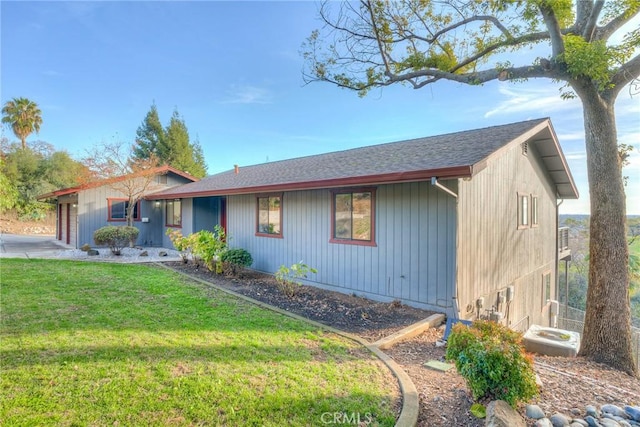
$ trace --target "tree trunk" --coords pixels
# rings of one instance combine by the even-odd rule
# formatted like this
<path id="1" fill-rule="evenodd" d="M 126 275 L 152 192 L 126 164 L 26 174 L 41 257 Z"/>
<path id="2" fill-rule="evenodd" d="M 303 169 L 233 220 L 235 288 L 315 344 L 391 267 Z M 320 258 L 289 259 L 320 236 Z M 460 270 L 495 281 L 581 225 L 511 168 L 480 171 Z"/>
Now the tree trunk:
<path id="1" fill-rule="evenodd" d="M 629 254 L 626 239 L 626 202 L 618 150 L 613 100 L 608 100 L 600 95 L 595 89 L 583 86 L 578 92 L 582 100 L 584 112 L 585 136 L 590 196 L 590 211 L 589 274 L 586 314 L 580 354 L 596 361 L 601 362 L 633 375 L 638 373 L 632 353 L 630 311 L 628 266 Z"/>

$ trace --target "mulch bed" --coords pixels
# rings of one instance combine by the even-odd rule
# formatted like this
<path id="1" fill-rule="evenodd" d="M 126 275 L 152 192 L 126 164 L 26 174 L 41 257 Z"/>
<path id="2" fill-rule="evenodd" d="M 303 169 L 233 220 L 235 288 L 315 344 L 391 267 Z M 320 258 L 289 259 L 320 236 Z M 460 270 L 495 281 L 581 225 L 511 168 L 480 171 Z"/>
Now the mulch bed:
<path id="1" fill-rule="evenodd" d="M 198 268 L 193 263 L 169 262 L 164 264 L 173 269 L 243 295 L 335 328 L 361 337 L 371 342 L 392 334 L 435 313 L 433 312 L 414 308 L 395 301 L 388 303 L 377 302 L 361 297 L 304 285 L 300 286 L 293 297 L 288 297 L 281 292 L 273 276 L 250 270 L 244 270 L 236 277 L 228 277 L 214 274 L 205 268 Z"/>

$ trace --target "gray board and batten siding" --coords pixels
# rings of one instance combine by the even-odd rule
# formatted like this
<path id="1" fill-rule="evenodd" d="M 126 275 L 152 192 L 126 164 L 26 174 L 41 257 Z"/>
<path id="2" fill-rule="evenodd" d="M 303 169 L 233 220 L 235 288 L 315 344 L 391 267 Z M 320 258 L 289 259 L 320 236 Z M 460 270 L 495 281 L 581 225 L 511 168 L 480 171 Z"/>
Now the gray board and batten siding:
<path id="1" fill-rule="evenodd" d="M 231 246 L 245 248 L 253 255 L 255 269 L 273 274 L 279 267 L 302 261 L 317 269 L 319 273 L 309 275 L 306 283 L 386 301 L 397 299 L 412 305 L 444 312 L 453 316 L 473 317 L 466 309 L 479 296 L 486 295 L 488 308 L 497 292 L 511 285 L 516 286 L 516 301 L 509 305 L 510 323 L 531 312 L 530 320 L 544 317 L 546 301 L 542 300 L 542 274 L 550 272 L 555 285 L 556 257 L 556 199 L 577 198 L 577 191 L 549 119 L 537 119 L 523 122 L 261 164 L 235 168 L 174 189 L 152 194 L 149 199 L 225 197 L 227 226 Z M 375 245 L 365 246 L 331 242 L 332 188 L 356 190 L 363 187 L 375 189 Z M 257 196 L 276 193 L 282 195 L 282 237 L 256 236 Z M 539 226 L 523 230 L 517 227 L 519 193 L 539 197 Z M 531 156 L 523 156 L 520 150 L 523 142 L 532 144 Z M 449 192 L 432 184 L 446 185 Z M 193 216 L 193 211 L 183 211 L 184 216 Z"/>
<path id="2" fill-rule="evenodd" d="M 93 235 L 96 230 L 107 225 L 123 226 L 127 221 L 109 221 L 109 199 L 127 199 L 126 194 L 113 187 L 118 184 L 96 182 L 83 186 L 65 189 L 39 196 L 39 199 L 57 198 L 57 238 L 62 241 L 78 248 L 85 244 L 94 245 Z M 164 227 L 164 201 L 159 203 L 142 199 L 140 203 L 140 220 L 134 221 L 134 226 L 141 231 L 135 244 L 149 246 L 160 246 L 165 243 L 163 237 Z M 193 182 L 194 178 L 174 172 L 168 167 L 159 167 L 161 172 L 155 176 L 149 191 L 160 191 L 186 183 Z M 145 217 L 148 221 L 142 222 Z M 115 180 L 116 183 L 122 180 Z"/>
<path id="3" fill-rule="evenodd" d="M 459 187 L 458 222 L 457 295 L 462 318 L 473 319 L 478 314 L 475 304 L 476 298 L 483 297 L 485 302 L 482 314 L 493 306 L 510 318 L 505 320 L 509 326 L 513 326 L 526 317 L 528 323 L 549 324 L 549 309 L 542 277 L 548 273 L 551 277 L 551 299 L 555 299 L 557 239 L 556 207 L 557 199 L 556 190 L 545 167 L 535 141 L 529 140 L 525 151 L 520 144 L 512 144 L 503 152 L 488 159 L 486 167 L 470 180 L 460 180 Z M 537 198 L 538 225 L 531 224 L 531 217 L 527 227 L 518 227 L 518 195 Z M 507 310 L 506 303 L 498 307 L 497 292 L 506 292 L 507 286 L 514 286 L 516 297 Z"/>
<path id="4" fill-rule="evenodd" d="M 282 265 L 289 265 L 302 261 L 319 271 L 315 274 L 310 274 L 305 282 L 320 287 L 356 294 L 383 301 L 401 300 L 426 309 L 445 311 L 451 309 L 454 285 L 456 208 L 454 198 L 424 182 L 382 185 L 375 188 L 375 246 L 331 243 L 331 190 L 324 189 L 284 192 L 282 199 L 282 238 L 255 236 L 256 194 L 228 196 L 227 207 L 228 228 L 231 246 L 244 248 L 254 255 L 253 269 L 273 274 Z"/>

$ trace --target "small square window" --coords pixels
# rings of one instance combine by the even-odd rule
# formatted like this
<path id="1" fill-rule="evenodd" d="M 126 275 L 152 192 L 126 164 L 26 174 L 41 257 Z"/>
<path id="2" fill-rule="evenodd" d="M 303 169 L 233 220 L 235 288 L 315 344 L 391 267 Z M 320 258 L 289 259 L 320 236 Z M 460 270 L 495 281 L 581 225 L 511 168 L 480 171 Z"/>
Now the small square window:
<path id="1" fill-rule="evenodd" d="M 362 190 L 358 191 L 348 192 L 335 191 L 332 195 L 332 230 L 331 243 L 343 243 L 369 245 L 375 245 L 374 234 L 374 206 L 375 192 L 372 190 Z"/>

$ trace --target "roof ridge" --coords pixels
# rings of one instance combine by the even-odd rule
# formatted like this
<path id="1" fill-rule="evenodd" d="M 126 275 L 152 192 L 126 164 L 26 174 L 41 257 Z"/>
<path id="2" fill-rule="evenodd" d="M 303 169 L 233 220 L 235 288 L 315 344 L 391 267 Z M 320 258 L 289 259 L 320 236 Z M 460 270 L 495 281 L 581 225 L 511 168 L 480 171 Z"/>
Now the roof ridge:
<path id="1" fill-rule="evenodd" d="M 548 116 L 543 118 L 533 119 L 510 123 L 497 125 L 493 125 L 480 128 L 476 128 L 427 136 L 395 141 L 362 146 L 327 152 L 272 161 L 247 165 L 238 165 L 239 169 L 248 168 L 252 168 L 262 167 L 268 165 L 276 165 L 283 162 L 291 162 L 297 160 L 302 160 L 316 157 L 331 156 L 341 153 L 345 153 L 400 144 L 403 144 L 437 138 L 449 137 L 455 135 L 483 131 L 498 128 L 514 127 L 526 123 L 538 124 L 550 119 Z M 235 168 L 225 170 L 212 175 L 207 176 L 201 179 L 206 180 L 207 178 L 229 173 L 235 173 Z"/>

